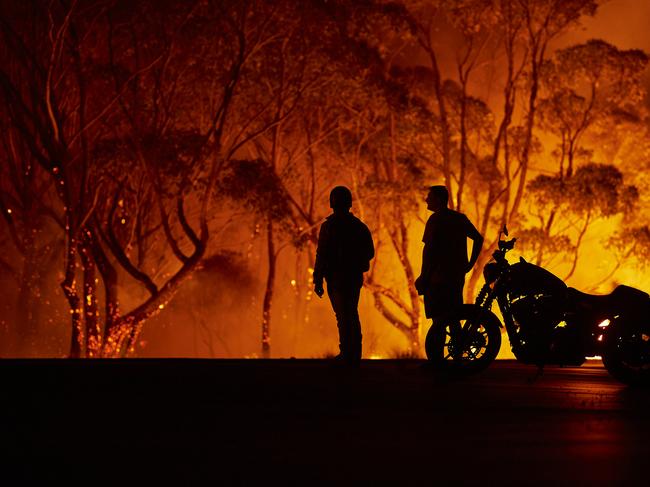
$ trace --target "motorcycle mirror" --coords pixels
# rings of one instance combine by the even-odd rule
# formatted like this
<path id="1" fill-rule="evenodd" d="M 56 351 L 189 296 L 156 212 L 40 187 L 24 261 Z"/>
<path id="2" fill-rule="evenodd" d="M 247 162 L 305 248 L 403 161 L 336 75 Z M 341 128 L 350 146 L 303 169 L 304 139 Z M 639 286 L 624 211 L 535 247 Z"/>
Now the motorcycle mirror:
<path id="1" fill-rule="evenodd" d="M 502 231 L 505 235 L 505 236 L 509 236 L 507 228 L 507 227 L 504 223 Z"/>

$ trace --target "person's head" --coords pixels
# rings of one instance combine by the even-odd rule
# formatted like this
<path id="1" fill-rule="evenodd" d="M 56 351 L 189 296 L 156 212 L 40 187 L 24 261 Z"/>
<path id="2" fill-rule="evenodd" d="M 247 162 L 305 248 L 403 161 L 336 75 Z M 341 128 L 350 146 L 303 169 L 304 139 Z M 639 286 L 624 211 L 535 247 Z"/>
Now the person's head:
<path id="1" fill-rule="evenodd" d="M 448 206 L 449 196 L 448 189 L 444 186 L 440 185 L 430 186 L 426 201 L 428 209 L 435 212 L 445 208 Z"/>
<path id="2" fill-rule="evenodd" d="M 352 204 L 352 195 L 350 191 L 347 187 L 343 186 L 338 186 L 333 188 L 330 194 L 330 207 L 336 212 L 347 211 L 351 208 Z"/>

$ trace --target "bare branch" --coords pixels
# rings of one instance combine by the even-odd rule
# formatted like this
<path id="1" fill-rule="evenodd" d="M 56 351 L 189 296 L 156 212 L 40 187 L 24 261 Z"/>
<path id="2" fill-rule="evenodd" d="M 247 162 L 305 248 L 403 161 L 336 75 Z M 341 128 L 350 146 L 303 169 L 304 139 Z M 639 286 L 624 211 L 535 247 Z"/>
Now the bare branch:
<path id="1" fill-rule="evenodd" d="M 190 239 L 195 247 L 195 249 L 199 247 L 201 243 L 199 239 L 196 234 L 187 221 L 184 209 L 184 200 L 180 195 L 177 199 L 177 214 L 180 222 L 183 229 Z"/>
<path id="2" fill-rule="evenodd" d="M 108 218 L 107 225 L 107 236 L 102 230 L 101 235 L 105 240 L 111 252 L 116 258 L 120 265 L 134 278 L 142 283 L 153 297 L 158 291 L 157 287 L 150 277 L 145 273 L 135 267 L 126 254 L 120 244 L 113 227 L 114 216 L 118 203 L 120 192 L 117 192 L 113 199 Z M 97 226 L 101 231 L 101 225 Z"/>
<path id="3" fill-rule="evenodd" d="M 366 282 L 364 284 L 373 294 L 373 296 L 382 296 L 388 299 L 400 309 L 408 316 L 412 315 L 411 311 L 403 300 L 399 296 L 394 290 L 385 287 L 375 282 L 371 279 L 366 279 Z"/>
<path id="4" fill-rule="evenodd" d="M 383 302 L 380 294 L 372 293 L 375 306 L 388 322 L 402 332 L 406 334 L 412 333 L 414 330 L 410 327 L 393 313 L 389 310 Z"/>

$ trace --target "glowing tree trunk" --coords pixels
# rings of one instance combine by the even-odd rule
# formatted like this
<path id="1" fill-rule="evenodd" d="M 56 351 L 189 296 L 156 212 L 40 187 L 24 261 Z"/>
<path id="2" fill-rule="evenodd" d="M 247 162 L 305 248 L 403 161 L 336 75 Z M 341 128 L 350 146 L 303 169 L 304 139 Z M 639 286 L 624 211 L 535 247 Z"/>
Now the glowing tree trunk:
<path id="1" fill-rule="evenodd" d="M 375 274 L 377 270 L 377 260 L 376 258 L 364 284 L 371 291 L 375 306 L 385 320 L 402 333 L 407 339 L 409 354 L 419 356 L 421 352 L 420 333 L 421 303 L 415 288 L 415 277 L 413 268 L 408 256 L 409 239 L 408 238 L 408 227 L 404 224 L 403 215 L 399 212 L 396 221 L 391 223 L 397 227 L 387 231 L 393 249 L 397 256 L 406 280 L 406 286 L 408 298 L 404 299 L 400 293 L 375 281 Z M 382 247 L 381 236 L 375 233 L 376 255 L 382 255 Z"/>
<path id="2" fill-rule="evenodd" d="M 270 220 L 267 225 L 267 247 L 268 271 L 263 301 L 262 324 L 262 358 L 270 358 L 271 350 L 270 334 L 271 330 L 271 313 L 275 280 L 277 256 L 275 250 L 275 246 L 273 238 L 273 224 Z"/>

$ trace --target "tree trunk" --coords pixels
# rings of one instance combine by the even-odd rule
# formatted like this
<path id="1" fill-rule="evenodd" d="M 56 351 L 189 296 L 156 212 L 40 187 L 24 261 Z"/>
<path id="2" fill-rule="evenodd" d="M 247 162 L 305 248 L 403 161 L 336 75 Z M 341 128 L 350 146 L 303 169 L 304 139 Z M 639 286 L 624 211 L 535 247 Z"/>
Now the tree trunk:
<path id="1" fill-rule="evenodd" d="M 406 334 L 409 341 L 409 347 L 412 354 L 416 356 L 420 356 L 421 343 L 420 340 L 420 326 L 419 322 L 412 322 L 412 326 L 407 334 Z"/>
<path id="2" fill-rule="evenodd" d="M 531 57 L 531 69 L 530 80 L 531 86 L 528 101 L 525 130 L 525 138 L 522 150 L 520 174 L 518 186 L 510 213 L 509 222 L 513 219 L 517 212 L 523 196 L 527 175 L 527 171 L 529 164 L 531 146 L 533 141 L 533 132 L 535 121 L 540 74 L 539 69 L 544 61 L 544 56 L 546 45 L 534 47 Z"/>
<path id="3" fill-rule="evenodd" d="M 271 322 L 271 310 L 273 295 L 276 267 L 276 261 L 275 248 L 273 236 L 273 222 L 269 219 L 267 226 L 267 243 L 268 273 L 263 302 L 262 325 L 262 358 L 270 358 L 271 350 L 270 338 Z"/>
<path id="4" fill-rule="evenodd" d="M 430 32 L 425 34 L 429 36 L 429 40 L 421 42 L 422 47 L 427 51 L 430 60 L 433 78 L 434 90 L 438 107 L 438 114 L 440 118 L 440 124 L 442 140 L 443 175 L 445 180 L 445 185 L 452 196 L 451 155 L 451 139 L 450 130 L 446 107 L 446 102 L 442 87 L 442 79 L 436 54 L 430 41 Z M 450 207 L 454 208 L 453 200 Z"/>
<path id="5" fill-rule="evenodd" d="M 86 357 L 97 357 L 101 347 L 101 333 L 97 300 L 96 270 L 95 263 L 92 258 L 90 249 L 85 238 L 84 242 L 79 245 L 79 253 L 83 271 L 83 302 L 85 326 L 85 343 Z"/>
<path id="6" fill-rule="evenodd" d="M 101 339 L 101 350 L 103 351 L 107 345 L 106 340 L 115 323 L 119 316 L 119 305 L 117 291 L 117 272 L 114 267 L 110 262 L 97 238 L 92 233 L 93 237 L 88 243 L 101 277 L 104 290 L 104 321 L 103 332 L 100 337 Z M 92 228 L 96 228 L 96 220 Z"/>
<path id="7" fill-rule="evenodd" d="M 67 299 L 71 317 L 71 338 L 69 356 L 71 358 L 81 358 L 83 353 L 84 341 L 84 336 L 83 321 L 80 306 L 80 299 L 76 290 L 76 278 L 75 274 L 76 262 L 76 257 L 74 248 L 74 244 L 68 244 L 66 272 L 64 281 L 60 284 Z"/>
<path id="8" fill-rule="evenodd" d="M 460 165 L 458 187 L 456 201 L 456 210 L 460 212 L 462 209 L 462 201 L 465 184 L 466 173 L 467 141 L 466 115 L 467 109 L 467 96 L 466 92 L 467 88 L 467 80 L 462 78 L 462 94 L 460 120 L 460 134 L 461 138 L 460 143 L 460 157 L 459 161 Z"/>

